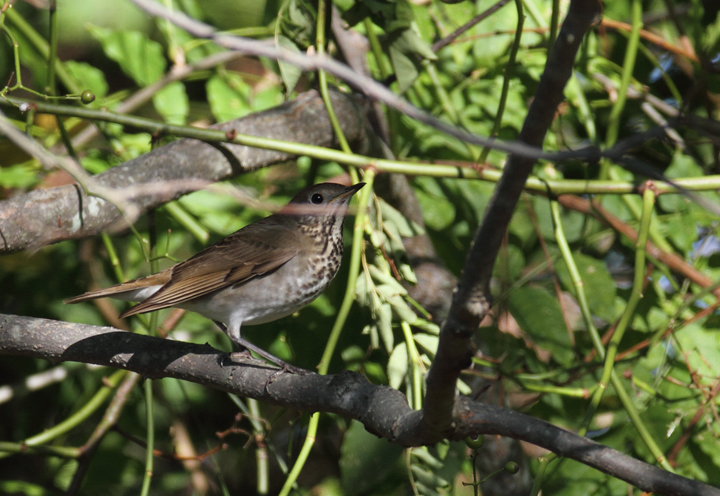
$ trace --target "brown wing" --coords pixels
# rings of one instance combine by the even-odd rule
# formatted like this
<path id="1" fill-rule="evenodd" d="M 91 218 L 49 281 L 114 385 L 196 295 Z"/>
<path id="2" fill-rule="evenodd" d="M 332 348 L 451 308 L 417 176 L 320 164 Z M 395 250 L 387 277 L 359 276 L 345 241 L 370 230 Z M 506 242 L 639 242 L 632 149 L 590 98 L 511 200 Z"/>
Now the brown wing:
<path id="1" fill-rule="evenodd" d="M 299 250 L 294 231 L 276 221 L 267 222 L 271 217 L 249 225 L 183 262 L 173 267 L 170 281 L 149 298 L 121 315 L 121 317 L 162 309 L 205 295 L 231 285 L 239 284 L 277 269 L 293 258 Z"/>

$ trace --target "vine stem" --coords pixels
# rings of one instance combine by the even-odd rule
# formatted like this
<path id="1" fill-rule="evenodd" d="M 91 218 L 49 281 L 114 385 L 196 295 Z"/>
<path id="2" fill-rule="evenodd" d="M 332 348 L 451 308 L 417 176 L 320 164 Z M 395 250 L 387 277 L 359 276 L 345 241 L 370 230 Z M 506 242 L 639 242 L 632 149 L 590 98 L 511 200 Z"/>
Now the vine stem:
<path id="1" fill-rule="evenodd" d="M 65 420 L 55 426 L 27 439 L 20 443 L 0 443 L 0 450 L 5 452 L 0 454 L 0 459 L 4 458 L 15 452 L 19 453 L 24 452 L 26 448 L 31 448 L 38 447 L 70 431 L 80 424 L 97 411 L 128 372 L 125 370 L 119 370 L 114 373 L 104 381 L 102 388 L 94 394 L 92 398 L 76 412 Z M 51 448 L 57 451 L 60 456 L 69 456 L 75 458 L 81 455 L 81 448 L 71 448 L 56 446 Z"/>
<path id="2" fill-rule="evenodd" d="M 153 133 L 162 133 L 214 142 L 233 143 L 262 149 L 275 150 L 295 155 L 306 155 L 317 159 L 336 162 L 360 168 L 372 167 L 378 171 L 410 175 L 455 178 L 498 182 L 503 171 L 489 168 L 473 168 L 471 163 L 460 163 L 453 165 L 379 159 L 318 146 L 240 134 L 229 140 L 226 132 L 217 130 L 171 125 L 150 119 L 102 111 L 38 102 L 31 102 L 11 97 L 0 99 L 0 106 L 7 105 L 17 106 L 29 103 L 36 107 L 39 112 L 73 116 L 127 125 Z M 633 181 L 611 180 L 547 180 L 530 176 L 525 186 L 526 191 L 551 195 L 574 194 L 638 194 L 638 188 Z M 693 177 L 674 179 L 673 183 L 687 191 L 712 191 L 720 189 L 720 174 L 701 177 Z M 673 184 L 658 181 L 653 185 L 658 194 L 679 193 Z"/>
<path id="3" fill-rule="evenodd" d="M 522 0 L 515 0 L 518 19 L 516 30 L 510 53 L 509 59 L 505 68 L 502 87 L 496 115 L 492 130 L 490 136 L 495 137 L 499 134 L 501 128 L 503 115 L 505 110 L 509 89 L 510 80 L 512 79 L 517 55 L 520 45 L 523 32 L 524 20 L 524 13 Z M 481 164 L 485 162 L 490 152 L 490 148 L 485 147 L 481 153 L 479 161 Z M 557 20 L 555 17 L 553 26 L 557 32 Z M 555 5 L 553 4 L 554 12 L 555 14 Z M 551 41 L 554 42 L 554 36 Z"/>
<path id="4" fill-rule="evenodd" d="M 555 201 L 551 202 L 551 212 L 555 228 L 555 236 L 571 276 L 580 308 L 597 354 L 604 362 L 603 372 L 597 388 L 592 397 L 589 407 L 578 434 L 585 435 L 609 383 L 613 384 L 619 399 L 629 416 L 643 441 L 661 466 L 666 470 L 673 472 L 672 468 L 645 425 L 614 368 L 615 359 L 619 344 L 641 298 L 645 272 L 646 247 L 648 240 L 655 197 L 654 188 L 646 187 L 643 193 L 643 204 L 641 222 L 636 247 L 635 272 L 631 296 L 614 334 L 607 352 L 603 346 L 593 322 L 585 294 L 583 283 L 563 231 L 560 215 L 559 203 Z"/>

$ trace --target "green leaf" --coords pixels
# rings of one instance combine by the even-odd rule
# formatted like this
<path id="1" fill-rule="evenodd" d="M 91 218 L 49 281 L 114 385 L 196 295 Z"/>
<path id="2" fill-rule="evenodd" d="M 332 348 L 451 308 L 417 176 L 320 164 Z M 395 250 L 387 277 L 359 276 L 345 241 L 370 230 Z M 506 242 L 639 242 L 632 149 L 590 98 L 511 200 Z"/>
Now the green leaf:
<path id="1" fill-rule="evenodd" d="M 403 93 L 411 87 L 419 75 L 419 70 L 416 61 L 404 52 L 391 44 L 388 48 L 392 66 L 397 79 L 399 92 Z"/>
<path id="2" fill-rule="evenodd" d="M 65 67 L 73 78 L 83 90 L 88 89 L 94 93 L 96 100 L 102 98 L 108 93 L 108 85 L 103 72 L 87 63 L 69 60 L 64 63 Z"/>
<path id="3" fill-rule="evenodd" d="M 6 481 L 0 481 L 0 491 L 4 494 L 22 494 L 26 496 L 44 496 L 52 494 L 54 493 L 48 490 L 38 484 L 34 484 L 30 482 L 13 480 Z"/>
<path id="4" fill-rule="evenodd" d="M 678 212 L 663 217 L 660 224 L 662 231 L 675 246 L 683 253 L 688 253 L 692 248 L 694 242 L 697 241 L 698 234 L 697 224 L 694 222 L 688 222 L 689 215 Z M 680 195 L 674 195 L 681 198 Z"/>
<path id="5" fill-rule="evenodd" d="M 413 54 L 428 60 L 437 60 L 437 56 L 432 50 L 429 44 L 422 39 L 413 29 L 404 29 L 399 35 L 391 38 L 389 38 L 390 44 L 398 50 L 408 55 Z"/>
<path id="6" fill-rule="evenodd" d="M 110 168 L 111 166 L 107 161 L 97 157 L 84 156 L 86 157 L 81 157 L 81 163 L 84 169 L 93 174 L 98 174 Z"/>
<path id="7" fill-rule="evenodd" d="M 171 83 L 156 93 L 153 97 L 153 103 L 156 109 L 168 123 L 178 125 L 185 125 L 189 111 L 189 100 L 183 82 L 176 81 Z"/>
<path id="8" fill-rule="evenodd" d="M 35 167 L 22 164 L 17 164 L 6 167 L 0 167 L 0 186 L 6 188 L 15 188 L 26 189 L 38 183 L 38 175 Z"/>
<path id="9" fill-rule="evenodd" d="M 386 40 L 391 61 L 398 84 L 398 89 L 402 94 L 413 85 L 420 72 L 419 64 L 421 59 L 436 60 L 437 58 L 430 46 L 410 28 L 394 32 Z"/>
<path id="10" fill-rule="evenodd" d="M 538 346 L 551 352 L 554 360 L 558 363 L 566 367 L 572 364 L 574 356 L 571 339 L 566 328 L 561 309 L 556 299 L 543 289 L 538 287 L 528 286 L 519 289 L 511 293 L 509 299 L 509 310 L 523 331 L 527 333 Z"/>
<path id="11" fill-rule="evenodd" d="M 693 323 L 686 326 L 679 332 L 676 335 L 682 347 L 682 350 L 688 354 L 687 360 L 694 371 L 702 376 L 709 377 L 715 377 L 720 376 L 720 332 L 716 329 L 707 329 L 696 323 Z"/>
<path id="12" fill-rule="evenodd" d="M 401 342 L 393 349 L 388 361 L 387 372 L 390 387 L 397 389 L 403 384 L 406 379 L 408 368 L 408 361 L 407 346 L 405 342 Z"/>
<path id="13" fill-rule="evenodd" d="M 90 31 L 94 38 L 100 42 L 106 55 L 119 64 L 124 73 L 130 77 L 140 86 L 146 86 L 160 79 L 166 70 L 166 60 L 164 56 L 162 45 L 150 39 L 143 33 L 132 31 L 122 31 L 116 32 L 109 29 L 94 26 L 90 26 Z"/>
<path id="14" fill-rule="evenodd" d="M 375 265 L 369 265 L 368 268 L 371 275 L 378 284 L 386 285 L 389 287 L 383 291 L 378 288 L 378 292 L 384 297 L 388 297 L 394 295 L 406 295 L 407 291 L 401 284 L 390 275 L 377 268 Z"/>
<path id="15" fill-rule="evenodd" d="M 426 226 L 437 231 L 440 231 L 450 226 L 455 219 L 455 207 L 444 195 L 435 181 L 429 178 L 416 178 L 415 182 L 423 188 L 415 188 L 416 195 L 420 204 Z"/>
<path id="16" fill-rule="evenodd" d="M 585 219 L 584 215 L 578 212 L 561 207 L 561 214 L 560 214 L 563 230 L 568 243 L 572 243 L 578 241 L 582 238 L 582 230 L 584 225 Z M 536 215 L 539 229 L 544 238 L 550 240 L 554 240 L 555 236 L 554 231 L 554 225 L 552 219 L 549 202 L 546 198 L 540 197 L 533 197 L 533 205 Z"/>
<path id="17" fill-rule="evenodd" d="M 396 469 L 402 470 L 401 463 L 401 458 L 404 448 L 367 432 L 361 423 L 353 420 L 345 434 L 341 450 L 341 456 L 339 462 L 343 492 L 346 496 L 353 496 L 370 493 L 390 475 Z"/>
<path id="18" fill-rule="evenodd" d="M 693 437 L 693 441 L 708 458 L 707 463 L 698 463 L 704 470 L 708 477 L 708 482 L 717 486 L 720 482 L 720 444 L 716 436 L 711 432 L 705 431 Z M 696 453 L 695 458 L 700 458 Z"/>
<path id="19" fill-rule="evenodd" d="M 617 294 L 617 287 L 604 262 L 580 253 L 573 253 L 573 258 L 580 274 L 590 310 L 593 315 L 609 322 L 616 318 L 615 307 L 615 301 Z M 564 288 L 574 295 L 575 291 L 565 260 L 559 259 L 556 265 L 557 274 Z"/>
<path id="20" fill-rule="evenodd" d="M 436 354 L 439 340 L 439 336 L 422 333 L 415 333 L 413 336 L 415 341 L 420 345 L 420 347 L 430 354 L 434 356 Z"/>
<path id="21" fill-rule="evenodd" d="M 233 74 L 227 74 L 227 79 L 219 76 L 215 76 L 209 79 L 206 85 L 206 89 L 209 103 L 213 114 L 218 122 L 223 122 L 244 116 L 251 112 L 250 106 L 248 104 L 248 99 L 250 92 L 250 87 L 239 77 Z M 233 83 L 231 87 L 228 81 Z"/>
<path id="22" fill-rule="evenodd" d="M 314 44 L 316 36 L 315 31 L 316 27 L 316 23 L 315 19 L 316 13 L 311 4 L 295 0 L 290 0 L 285 10 L 281 19 L 281 28 L 288 38 L 293 40 L 303 46 L 308 47 Z"/>
<path id="23" fill-rule="evenodd" d="M 391 321 L 392 313 L 391 305 L 387 303 L 378 304 L 379 300 L 374 310 L 374 315 L 382 341 L 387 351 L 389 352 L 393 349 L 394 337 Z M 372 297 L 377 298 L 374 292 Z"/>
<path id="24" fill-rule="evenodd" d="M 278 59 L 278 63 L 283 83 L 284 84 L 286 93 L 289 94 L 294 90 L 302 74 L 302 70 L 297 66 Z M 280 49 L 285 49 L 295 53 L 300 53 L 301 51 L 293 41 L 282 35 L 278 35 L 276 38 L 276 46 Z"/>
<path id="25" fill-rule="evenodd" d="M 424 230 L 416 223 L 411 221 L 400 212 L 383 200 L 379 199 L 380 210 L 384 224 L 391 223 L 396 227 L 399 235 L 405 237 L 412 237 L 418 235 L 424 234 Z"/>
<path id="26" fill-rule="evenodd" d="M 400 295 L 394 295 L 386 299 L 391 304 L 392 308 L 399 319 L 408 323 L 409 324 L 413 324 L 417 320 L 417 316 L 410 308 L 406 302 Z"/>
<path id="27" fill-rule="evenodd" d="M 678 151 L 674 156 L 671 165 L 665 170 L 664 174 L 671 179 L 675 179 L 685 177 L 699 177 L 704 175 L 703 171 L 693 158 Z M 687 211 L 689 204 L 693 201 L 679 194 L 663 194 L 658 197 L 657 201 L 661 208 L 667 212 L 682 212 Z"/>

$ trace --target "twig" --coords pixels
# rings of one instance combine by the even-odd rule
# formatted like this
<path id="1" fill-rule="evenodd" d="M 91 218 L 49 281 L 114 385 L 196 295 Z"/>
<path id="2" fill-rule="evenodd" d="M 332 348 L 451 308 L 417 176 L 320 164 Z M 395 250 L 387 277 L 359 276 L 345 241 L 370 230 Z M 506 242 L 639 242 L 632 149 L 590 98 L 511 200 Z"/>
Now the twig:
<path id="1" fill-rule="evenodd" d="M 477 15 L 465 24 L 457 29 L 449 35 L 433 44 L 431 48 L 435 52 L 439 51 L 449 44 L 453 42 L 456 38 L 464 33 L 480 22 L 494 13 L 507 4 L 511 0 L 501 0 L 483 12 Z"/>
<path id="2" fill-rule="evenodd" d="M 546 156 L 539 148 L 520 141 L 508 142 L 484 137 L 459 129 L 440 120 L 414 106 L 371 78 L 357 73 L 347 66 L 338 62 L 327 56 L 302 54 L 268 45 L 260 41 L 219 33 L 211 26 L 193 19 L 179 11 L 170 11 L 158 3 L 151 0 L 131 0 L 139 7 L 154 16 L 167 19 L 197 37 L 211 40 L 223 47 L 250 55 L 261 56 L 290 63 L 306 71 L 324 70 L 346 81 L 360 91 L 373 98 L 381 100 L 401 113 L 466 142 L 503 151 L 527 158 L 538 159 Z M 600 158 L 601 153 L 595 146 L 572 152 L 591 160 Z"/>

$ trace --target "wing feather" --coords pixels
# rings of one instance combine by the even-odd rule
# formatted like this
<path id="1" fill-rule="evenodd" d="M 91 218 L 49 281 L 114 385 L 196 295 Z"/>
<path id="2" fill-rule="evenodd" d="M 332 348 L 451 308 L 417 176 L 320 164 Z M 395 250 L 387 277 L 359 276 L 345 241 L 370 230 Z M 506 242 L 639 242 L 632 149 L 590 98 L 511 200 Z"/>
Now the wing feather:
<path id="1" fill-rule="evenodd" d="M 177 305 L 232 285 L 242 284 L 254 278 L 274 271 L 292 259 L 300 251 L 295 232 L 272 216 L 247 226 L 222 240 L 217 244 L 207 248 L 186 261 L 173 267 L 171 279 L 162 288 L 149 298 L 122 314 L 122 317 L 153 311 Z"/>

